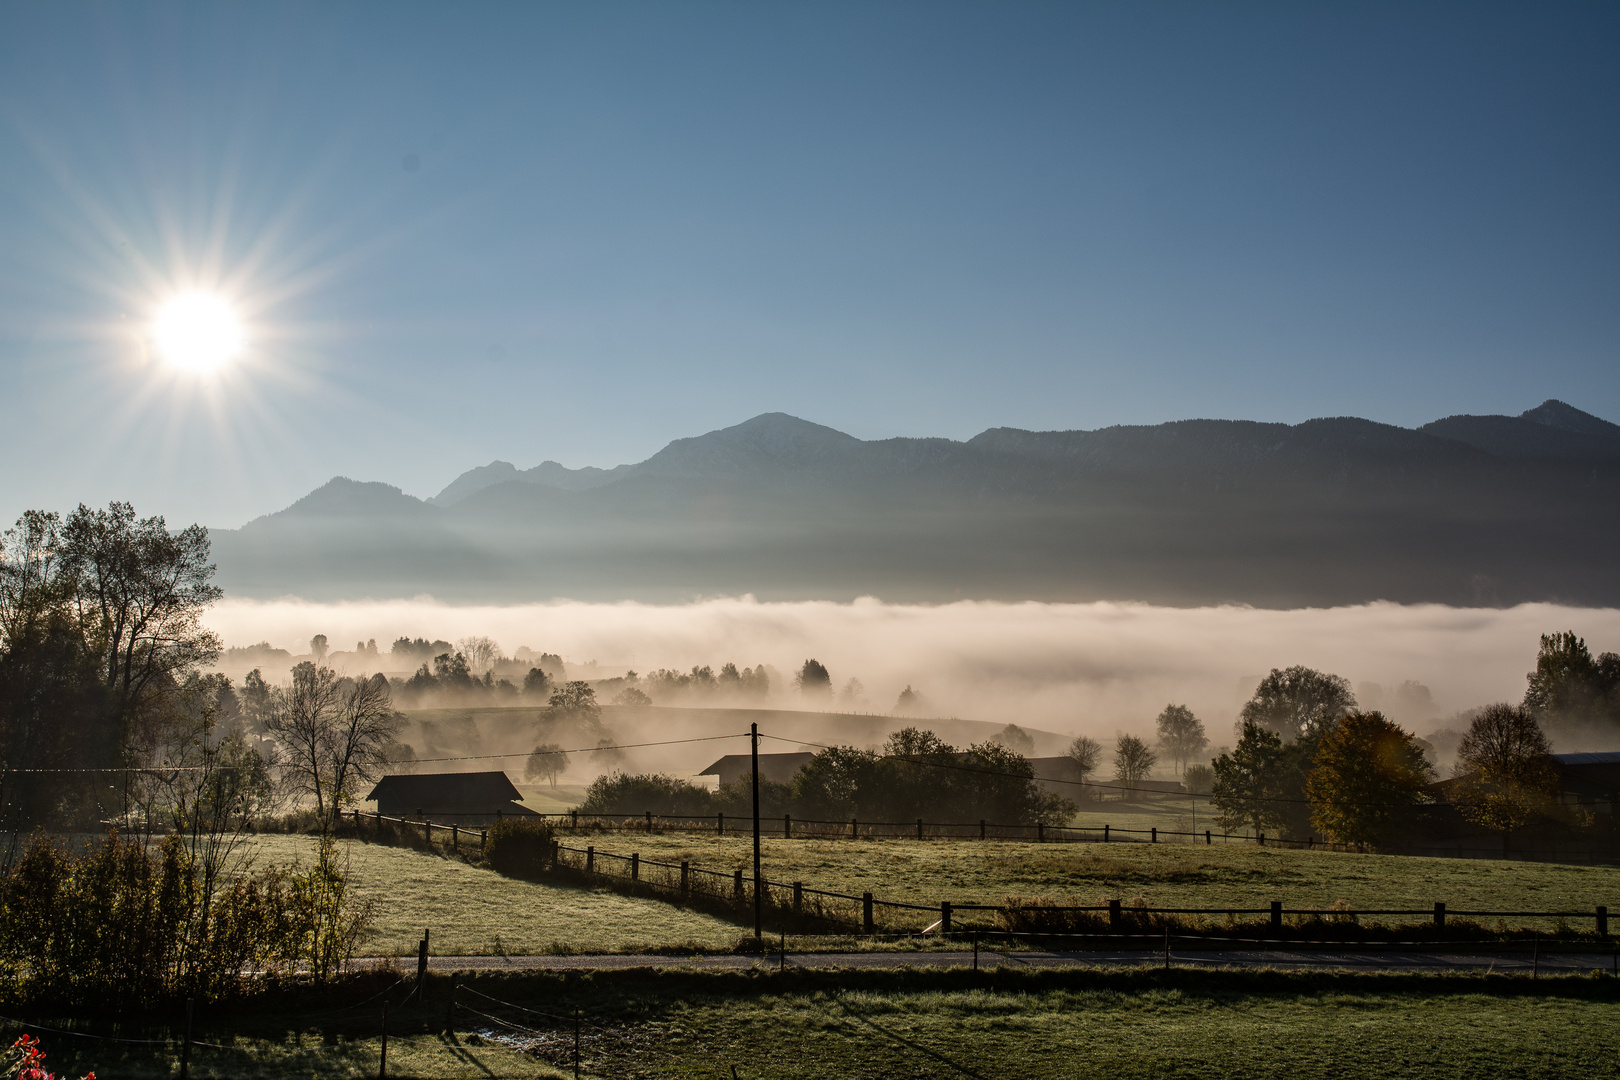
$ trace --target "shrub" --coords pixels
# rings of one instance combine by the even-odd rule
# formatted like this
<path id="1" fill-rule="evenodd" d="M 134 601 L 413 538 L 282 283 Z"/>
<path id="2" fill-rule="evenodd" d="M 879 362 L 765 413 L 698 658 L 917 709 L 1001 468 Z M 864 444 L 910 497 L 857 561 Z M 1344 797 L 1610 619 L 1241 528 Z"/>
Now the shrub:
<path id="1" fill-rule="evenodd" d="M 484 852 L 486 861 L 490 868 L 505 875 L 516 877 L 537 877 L 550 860 L 554 834 L 553 827 L 539 820 L 518 818 L 500 820 L 488 830 Z"/>
<path id="2" fill-rule="evenodd" d="M 608 814 L 638 814 L 646 812 L 668 815 L 706 815 L 714 813 L 714 796 L 709 790 L 677 777 L 661 774 L 627 774 L 618 772 L 598 777 L 591 785 L 583 802 L 578 809 L 581 815 Z"/>

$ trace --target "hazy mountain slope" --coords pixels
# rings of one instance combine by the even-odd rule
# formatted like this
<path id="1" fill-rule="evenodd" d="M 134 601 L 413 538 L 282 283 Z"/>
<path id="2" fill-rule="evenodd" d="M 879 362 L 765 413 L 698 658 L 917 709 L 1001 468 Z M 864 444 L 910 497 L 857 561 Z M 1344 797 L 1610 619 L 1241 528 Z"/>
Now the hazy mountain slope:
<path id="1" fill-rule="evenodd" d="M 895 600 L 1133 598 L 1168 603 L 1237 601 L 1276 606 L 1394 600 L 1503 603 L 1542 599 L 1620 603 L 1620 567 L 1611 554 L 1620 535 L 1620 457 L 1606 455 L 1608 423 L 1554 401 L 1516 418 L 1450 418 L 1416 431 L 1345 417 L 1292 425 L 1213 420 L 1059 433 L 993 429 L 962 443 L 944 439 L 863 440 L 782 414 L 767 414 L 728 429 L 675 441 L 646 461 L 609 470 L 549 470 L 556 484 L 500 463 L 464 474 L 429 505 L 385 486 L 336 481 L 284 511 L 214 536 L 222 581 L 232 591 L 331 597 L 433 594 L 447 599 L 628 598 L 671 600 L 698 594 L 752 592 L 768 598 L 876 595 Z"/>

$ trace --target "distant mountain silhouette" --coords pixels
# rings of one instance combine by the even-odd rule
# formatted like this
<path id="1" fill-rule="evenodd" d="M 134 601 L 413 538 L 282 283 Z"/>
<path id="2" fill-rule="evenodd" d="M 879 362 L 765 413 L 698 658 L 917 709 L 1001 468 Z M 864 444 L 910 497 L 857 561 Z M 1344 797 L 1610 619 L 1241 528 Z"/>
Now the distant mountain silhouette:
<path id="1" fill-rule="evenodd" d="M 1292 425 L 1204 420 L 1054 433 L 994 428 L 966 441 L 902 438 L 867 441 L 778 412 L 671 444 L 638 464 L 571 470 L 551 461 L 526 471 L 501 461 L 467 471 L 430 500 L 417 500 L 388 485 L 336 479 L 282 511 L 214 535 L 221 583 L 236 594 L 335 597 L 434 595 L 443 599 L 491 601 L 556 597 L 668 600 L 704 594 L 752 592 L 764 598 L 845 598 L 868 593 L 895 600 L 1004 599 L 1136 599 L 1177 604 L 1231 601 L 1273 606 L 1389 600 L 1500 604 L 1534 600 L 1620 604 L 1620 426 L 1550 400 L 1518 416 L 1454 416 L 1411 430 L 1348 417 Z"/>

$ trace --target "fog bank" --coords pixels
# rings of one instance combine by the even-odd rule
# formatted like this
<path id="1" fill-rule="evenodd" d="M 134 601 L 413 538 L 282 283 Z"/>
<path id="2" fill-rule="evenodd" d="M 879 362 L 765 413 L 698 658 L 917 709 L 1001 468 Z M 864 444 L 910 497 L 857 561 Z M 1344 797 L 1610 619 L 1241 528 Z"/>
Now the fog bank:
<path id="1" fill-rule="evenodd" d="M 374 637 L 384 653 L 397 636 L 445 639 L 488 634 L 509 654 L 523 646 L 559 654 L 572 666 L 595 660 L 601 675 L 732 662 L 793 672 L 809 656 L 827 665 L 837 688 L 854 676 L 865 686 L 864 701 L 840 702 L 838 707 L 887 712 L 906 684 L 925 696 L 928 714 L 1029 725 L 1064 733 L 1146 729 L 1164 703 L 1186 703 L 1208 722 L 1212 739 L 1224 743 L 1238 707 L 1269 668 L 1302 664 L 1343 675 L 1354 684 L 1420 681 L 1432 691 L 1436 716 L 1492 701 L 1520 699 L 1542 633 L 1573 628 L 1595 651 L 1620 649 L 1620 609 L 1582 609 L 1540 603 L 1497 610 L 1383 603 L 1324 609 L 1266 610 L 1231 605 L 1186 609 L 1126 603 L 1067 604 L 964 602 L 935 606 L 889 604 L 881 601 L 764 603 L 743 596 L 668 606 L 563 602 L 510 606 L 452 606 L 430 600 L 324 603 L 227 599 L 210 611 L 207 622 L 231 645 L 268 643 L 302 654 L 313 634 L 326 634 L 335 650 Z M 771 707 L 794 707 L 798 700 L 790 685 L 773 686 Z"/>

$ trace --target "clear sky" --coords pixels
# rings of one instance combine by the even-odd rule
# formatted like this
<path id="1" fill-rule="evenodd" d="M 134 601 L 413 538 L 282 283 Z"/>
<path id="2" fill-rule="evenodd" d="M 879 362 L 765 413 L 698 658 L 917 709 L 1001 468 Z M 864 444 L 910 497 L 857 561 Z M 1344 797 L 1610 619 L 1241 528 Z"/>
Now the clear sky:
<path id="1" fill-rule="evenodd" d="M 389 481 L 422 496 L 489 459 L 607 465 L 642 459 L 668 441 L 779 409 L 869 438 L 899 434 L 967 437 L 987 427 L 1082 428 L 1203 416 L 1287 420 L 1348 413 L 1410 426 L 1455 412 L 1518 412 L 1552 396 L 1620 421 L 1620 4 L 913 4 L 12 3 L 0 7 L 0 455 L 0 514 L 128 497 L 141 511 L 228 527 L 281 506 L 335 474 Z M 195 289 L 223 296 L 246 323 L 246 346 L 220 373 L 196 377 L 155 358 L 151 320 L 169 296 Z"/>

